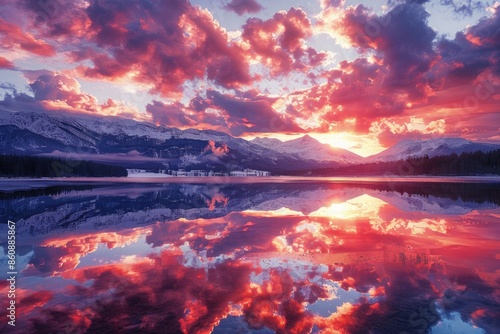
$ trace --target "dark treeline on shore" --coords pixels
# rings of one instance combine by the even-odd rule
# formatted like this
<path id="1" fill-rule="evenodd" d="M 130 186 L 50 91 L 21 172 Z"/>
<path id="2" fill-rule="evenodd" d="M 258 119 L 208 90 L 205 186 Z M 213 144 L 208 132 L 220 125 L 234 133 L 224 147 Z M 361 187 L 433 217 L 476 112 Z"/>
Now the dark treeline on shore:
<path id="1" fill-rule="evenodd" d="M 298 171 L 291 174 L 292 175 L 328 176 L 367 175 L 385 175 L 389 176 L 426 175 L 438 176 L 447 175 L 461 176 L 472 175 L 500 174 L 500 149 L 488 152 L 483 152 L 479 151 L 470 153 L 454 154 L 429 158 L 428 156 L 411 158 L 404 160 L 385 162 L 377 162 L 331 168 L 327 168 L 303 171 Z"/>
<path id="2" fill-rule="evenodd" d="M 31 156 L 5 155 L 0 155 L 0 176 L 5 177 L 123 177 L 128 175 L 127 170 L 123 167 L 103 164 L 90 161 L 64 159 L 60 158 L 37 157 Z"/>

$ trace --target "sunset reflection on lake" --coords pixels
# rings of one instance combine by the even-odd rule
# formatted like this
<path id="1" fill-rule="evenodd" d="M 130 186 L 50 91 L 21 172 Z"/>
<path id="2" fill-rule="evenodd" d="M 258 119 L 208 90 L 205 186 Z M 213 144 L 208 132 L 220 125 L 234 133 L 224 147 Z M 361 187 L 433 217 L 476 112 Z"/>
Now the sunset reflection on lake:
<path id="1" fill-rule="evenodd" d="M 18 253 L 18 323 L 15 330 L 21 333 L 148 333 L 496 333 L 500 331 L 499 281 L 500 195 L 496 184 L 407 184 L 395 186 L 376 182 L 367 184 L 285 184 L 203 185 L 189 184 L 104 186 L 57 194 L 40 191 L 34 196 L 5 194 L 1 202 L 3 212 L 17 220 Z M 1 293 L 8 287 L 2 278 Z"/>

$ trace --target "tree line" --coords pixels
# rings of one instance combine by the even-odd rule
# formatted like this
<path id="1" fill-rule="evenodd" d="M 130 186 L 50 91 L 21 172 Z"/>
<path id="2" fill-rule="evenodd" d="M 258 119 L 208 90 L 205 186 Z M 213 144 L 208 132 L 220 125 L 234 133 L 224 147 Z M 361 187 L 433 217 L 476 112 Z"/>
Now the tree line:
<path id="1" fill-rule="evenodd" d="M 128 175 L 127 170 L 123 167 L 98 163 L 92 161 L 76 160 L 61 158 L 57 158 L 11 155 L 0 155 L 0 176 L 5 177 L 123 177 Z"/>
<path id="2" fill-rule="evenodd" d="M 303 171 L 297 171 L 292 175 L 330 176 L 343 175 L 392 175 L 396 176 L 415 175 L 430 175 L 434 176 L 445 175 L 453 175 L 460 176 L 471 175 L 500 174 L 500 150 L 485 152 L 480 151 L 446 155 L 431 157 L 427 155 L 420 157 L 413 157 L 396 161 L 384 162 L 376 162 L 344 166 Z"/>

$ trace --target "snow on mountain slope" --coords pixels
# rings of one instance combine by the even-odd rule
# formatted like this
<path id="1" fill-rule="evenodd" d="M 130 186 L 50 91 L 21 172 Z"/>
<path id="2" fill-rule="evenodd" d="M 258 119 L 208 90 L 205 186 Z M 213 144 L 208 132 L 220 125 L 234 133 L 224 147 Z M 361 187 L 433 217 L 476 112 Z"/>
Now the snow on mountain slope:
<path id="1" fill-rule="evenodd" d="M 70 145 L 75 144 L 75 136 L 94 145 L 96 136 L 106 134 L 117 136 L 121 135 L 132 136 L 145 136 L 156 139 L 163 140 L 169 139 L 172 135 L 172 130 L 167 128 L 144 122 L 139 122 L 129 119 L 117 117 L 101 117 L 89 115 L 71 115 L 54 112 L 49 115 L 41 112 L 12 112 L 0 111 L 0 125 L 14 125 L 45 137 L 58 140 L 65 144 Z"/>
<path id="2" fill-rule="evenodd" d="M 54 112 L 49 113 L 33 112 L 8 112 L 0 109 L 0 146 L 6 152 L 16 154 L 44 154 L 56 152 L 81 152 L 95 154 L 127 154 L 131 152 L 139 152 L 142 156 L 169 159 L 174 165 L 181 164 L 187 166 L 182 157 L 189 156 L 204 158 L 208 141 L 213 140 L 218 147 L 223 143 L 229 147 L 229 153 L 221 157 L 211 156 L 210 165 L 204 160 L 191 161 L 188 165 L 196 165 L 200 167 L 213 168 L 217 165 L 235 169 L 248 168 L 273 171 L 277 172 L 293 168 L 304 169 L 313 167 L 314 162 L 302 159 L 296 155 L 275 151 L 255 144 L 240 138 L 235 138 L 225 133 L 211 130 L 181 129 L 172 128 L 116 117 L 103 117 L 91 115 L 79 115 Z"/>
<path id="3" fill-rule="evenodd" d="M 165 151 L 169 146 L 165 144 L 168 139 L 181 139 L 193 142 L 177 141 L 174 145 L 179 152 L 197 144 L 195 151 L 184 154 L 197 154 L 203 150 L 204 145 L 193 141 L 214 141 L 227 144 L 231 152 L 240 154 L 234 157 L 236 165 L 246 166 L 253 161 L 260 161 L 258 165 L 253 164 L 253 168 L 269 168 L 269 165 L 280 167 L 293 166 L 298 169 L 305 168 L 321 167 L 338 163 L 343 164 L 353 164 L 366 162 L 399 160 L 414 156 L 433 156 L 476 151 L 487 151 L 500 148 L 500 145 L 477 143 L 458 138 L 445 138 L 422 141 L 403 141 L 376 155 L 367 158 L 363 158 L 347 150 L 336 148 L 321 143 L 307 135 L 297 139 L 284 142 L 270 138 L 257 138 L 251 141 L 233 137 L 225 133 L 216 131 L 191 129 L 183 130 L 118 117 L 68 114 L 57 112 L 48 113 L 34 112 L 8 112 L 0 109 L 0 133 L 5 140 L 1 143 L 9 153 L 35 154 L 66 150 L 73 152 L 79 148 L 85 148 L 85 152 L 94 153 L 123 153 L 133 150 L 136 145 L 140 146 L 140 151 L 149 156 L 159 156 L 161 150 Z M 164 152 L 163 156 L 170 157 L 173 153 Z"/>
<path id="4" fill-rule="evenodd" d="M 460 154 L 464 152 L 487 151 L 499 149 L 500 145 L 474 142 L 459 138 L 438 138 L 421 141 L 405 140 L 400 142 L 380 153 L 367 158 L 367 161 L 373 162 L 384 161 L 393 161 L 403 159 L 428 155 L 430 157 L 442 155 L 447 155 L 455 153 Z"/>
<path id="5" fill-rule="evenodd" d="M 277 139 L 271 138 L 256 138 L 250 142 L 282 153 L 294 154 L 303 159 L 311 160 L 319 162 L 337 162 L 345 164 L 352 163 L 358 163 L 362 162 L 363 158 L 347 150 L 333 147 L 327 144 L 323 144 L 308 135 L 306 135 L 300 138 L 283 142 Z"/>

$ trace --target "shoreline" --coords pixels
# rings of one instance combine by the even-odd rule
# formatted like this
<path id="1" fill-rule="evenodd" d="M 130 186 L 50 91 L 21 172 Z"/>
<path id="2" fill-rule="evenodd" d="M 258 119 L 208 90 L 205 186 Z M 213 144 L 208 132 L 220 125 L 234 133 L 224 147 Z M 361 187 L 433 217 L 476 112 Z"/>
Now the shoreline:
<path id="1" fill-rule="evenodd" d="M 394 183 L 459 183 L 468 184 L 481 183 L 500 184 L 500 176 L 487 175 L 487 176 L 404 176 L 397 177 L 383 176 L 374 177 L 370 176 L 315 177 L 287 176 L 253 177 L 237 177 L 233 176 L 215 177 L 183 177 L 185 176 L 173 177 L 106 177 L 86 178 L 82 177 L 68 178 L 0 178 L 0 192 L 5 193 L 22 190 L 39 189 L 53 186 L 90 185 L 100 186 L 126 184 L 166 184 L 171 183 L 184 184 L 240 184 L 263 183 L 330 183 L 334 184 L 351 183 L 381 183 L 385 182 Z"/>

